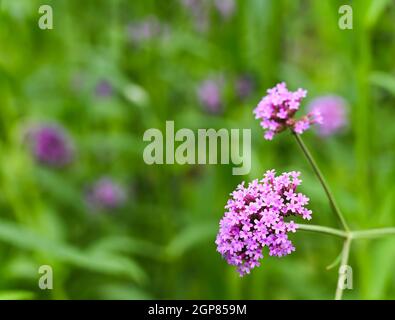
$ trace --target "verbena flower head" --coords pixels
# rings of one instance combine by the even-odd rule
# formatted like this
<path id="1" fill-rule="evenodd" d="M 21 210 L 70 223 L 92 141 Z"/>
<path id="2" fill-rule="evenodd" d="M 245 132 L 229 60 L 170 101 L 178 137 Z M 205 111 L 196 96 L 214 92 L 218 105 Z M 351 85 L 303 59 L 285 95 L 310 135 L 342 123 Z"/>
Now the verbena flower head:
<path id="1" fill-rule="evenodd" d="M 113 93 L 113 87 L 111 83 L 107 80 L 102 80 L 97 83 L 95 90 L 96 95 L 100 97 L 108 97 L 112 95 Z"/>
<path id="2" fill-rule="evenodd" d="M 72 144 L 70 139 L 65 132 L 64 129 L 56 125 L 41 125 L 36 127 L 31 128 L 28 137 L 30 141 L 32 152 L 37 161 L 46 165 L 57 167 L 61 167 L 66 165 L 71 162 L 74 153 Z"/>
<path id="3" fill-rule="evenodd" d="M 299 119 L 294 118 L 295 114 L 299 109 L 302 99 L 306 97 L 307 91 L 300 88 L 296 91 L 292 92 L 287 89 L 286 84 L 283 82 L 278 84 L 273 88 L 267 90 L 267 95 L 263 97 L 254 111 L 255 118 L 261 120 L 261 126 L 266 130 L 264 138 L 271 141 L 275 134 L 283 131 L 288 128 L 298 134 L 302 133 L 309 128 L 311 124 L 317 123 L 321 123 L 322 119 L 318 111 L 313 111 Z"/>
<path id="4" fill-rule="evenodd" d="M 348 122 L 347 115 L 347 105 L 346 101 L 342 98 L 338 96 L 332 95 L 322 96 L 315 99 L 310 103 L 309 108 L 310 112 L 319 112 L 322 117 L 322 122 L 317 128 L 318 134 L 322 136 L 329 136 L 339 132 L 346 127 Z"/>
<path id="5" fill-rule="evenodd" d="M 221 112 L 222 108 L 222 101 L 221 97 L 222 81 L 218 79 L 211 79 L 211 78 L 202 82 L 198 88 L 197 93 L 200 102 L 207 112 L 216 114 Z"/>
<path id="6" fill-rule="evenodd" d="M 130 40 L 133 44 L 139 44 L 145 41 L 147 41 L 159 36 L 162 30 L 162 27 L 158 19 L 154 16 L 149 16 L 139 21 L 131 22 L 127 27 L 127 33 Z"/>
<path id="7" fill-rule="evenodd" d="M 107 210 L 116 209 L 122 206 L 126 200 L 126 196 L 123 187 L 109 178 L 104 177 L 94 183 L 88 192 L 87 196 L 87 200 L 88 204 L 92 209 L 97 210 Z"/>
<path id="8" fill-rule="evenodd" d="M 184 6 L 192 17 L 192 20 L 194 23 L 196 30 L 200 32 L 206 32 L 209 27 L 209 9 L 206 1 L 196 0 L 180 0 L 182 5 Z"/>
<path id="9" fill-rule="evenodd" d="M 214 3 L 214 4 L 216 8 L 220 14 L 224 19 L 228 19 L 233 16 L 234 13 L 236 9 L 236 4 L 235 0 L 215 0 Z"/>
<path id="10" fill-rule="evenodd" d="M 282 257 L 296 250 L 288 236 L 289 232 L 296 233 L 297 225 L 292 221 L 286 221 L 289 216 L 299 216 L 310 221 L 312 213 L 306 206 L 310 199 L 303 194 L 297 192 L 297 188 L 301 183 L 300 172 L 287 172 L 277 176 L 274 169 L 266 172 L 262 180 L 256 179 L 245 186 L 244 182 L 239 185 L 235 191 L 231 193 L 231 198 L 227 201 L 225 216 L 221 219 L 219 232 L 216 239 L 217 251 L 232 265 L 237 266 L 237 270 L 241 276 L 250 273 L 251 269 L 260 265 L 260 260 L 263 256 L 262 249 L 268 247 L 270 256 Z"/>

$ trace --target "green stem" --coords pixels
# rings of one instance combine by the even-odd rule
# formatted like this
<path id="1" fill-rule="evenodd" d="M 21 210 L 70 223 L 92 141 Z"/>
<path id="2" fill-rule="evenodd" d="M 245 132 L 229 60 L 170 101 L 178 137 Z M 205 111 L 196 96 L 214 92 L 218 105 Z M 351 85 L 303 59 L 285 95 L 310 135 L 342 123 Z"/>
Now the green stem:
<path id="1" fill-rule="evenodd" d="M 326 270 L 329 270 L 337 266 L 341 261 L 342 252 L 340 252 L 340 253 L 334 260 L 331 264 L 326 267 Z"/>
<path id="2" fill-rule="evenodd" d="M 352 231 L 350 236 L 354 239 L 369 238 L 376 238 L 389 235 L 395 235 L 395 227 L 392 227 L 388 228 L 374 229 L 358 231 Z"/>
<path id="3" fill-rule="evenodd" d="M 333 228 L 315 225 L 299 224 L 297 224 L 299 230 L 310 231 L 320 233 L 332 235 L 344 238 L 347 238 L 349 234 L 345 231 Z"/>
<path id="4" fill-rule="evenodd" d="M 293 132 L 293 134 L 297 142 L 302 150 L 308 161 L 311 165 L 323 188 L 326 194 L 335 214 L 336 214 L 342 225 L 345 230 L 345 231 L 349 232 L 350 230 L 347 223 L 346 222 L 343 215 L 340 210 L 329 188 L 329 187 L 324 178 L 313 157 L 304 143 L 301 137 L 297 134 Z"/>
<path id="5" fill-rule="evenodd" d="M 347 266 L 350 250 L 351 241 L 351 237 L 347 237 L 345 241 L 344 242 L 342 253 L 341 262 L 339 269 L 339 275 L 335 296 L 335 300 L 340 300 L 342 299 L 343 291 L 344 287 L 343 286 L 346 275 L 344 272 L 340 272 L 342 267 L 343 266 Z"/>
<path id="6" fill-rule="evenodd" d="M 322 226 L 301 224 L 297 224 L 298 229 L 306 231 L 310 231 L 325 234 L 327 234 L 340 237 L 345 238 L 341 255 L 341 261 L 339 271 L 339 275 L 337 285 L 335 296 L 335 300 L 341 300 L 342 298 L 344 288 L 343 286 L 346 275 L 342 272 L 340 268 L 343 266 L 347 266 L 350 252 L 350 248 L 352 239 L 371 238 L 376 238 L 389 235 L 395 235 L 395 227 L 376 229 L 357 231 L 345 231 L 329 227 Z M 333 265 L 337 263 L 336 260 Z"/>
<path id="7" fill-rule="evenodd" d="M 299 230 L 301 230 L 314 232 L 331 235 L 343 238 L 359 239 L 366 238 L 364 239 L 371 238 L 369 239 L 382 237 L 390 235 L 395 235 L 395 227 L 384 228 L 353 231 L 346 231 L 334 228 L 324 226 L 305 224 L 297 224 Z"/>

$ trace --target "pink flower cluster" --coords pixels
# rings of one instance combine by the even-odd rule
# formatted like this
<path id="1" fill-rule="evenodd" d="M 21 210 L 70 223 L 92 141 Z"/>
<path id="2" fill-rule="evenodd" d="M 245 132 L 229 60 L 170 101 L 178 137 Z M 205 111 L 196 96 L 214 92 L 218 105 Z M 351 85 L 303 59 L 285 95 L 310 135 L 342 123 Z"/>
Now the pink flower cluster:
<path id="1" fill-rule="evenodd" d="M 259 259 L 263 258 L 262 250 L 266 245 L 269 249 L 269 255 L 282 257 L 296 250 L 288 236 L 288 232 L 296 232 L 297 226 L 293 221 L 286 222 L 285 218 L 291 216 L 299 216 L 310 221 L 312 212 L 305 207 L 310 199 L 301 193 L 296 192 L 297 186 L 301 184 L 300 173 L 294 171 L 276 176 L 275 169 L 265 172 L 263 179 L 253 181 L 245 188 L 244 182 L 233 192 L 225 207 L 227 211 L 220 222 L 220 229 L 216 239 L 217 251 L 232 265 L 237 266 L 237 270 L 241 276 L 250 273 L 251 269 L 260 265 Z"/>
<path id="2" fill-rule="evenodd" d="M 317 128 L 317 130 L 320 136 L 327 137 L 342 131 L 346 127 L 348 122 L 347 111 L 347 103 L 342 97 L 333 95 L 329 95 L 327 96 L 322 96 L 315 99 L 311 102 L 309 106 L 309 110 L 313 112 L 318 112 L 321 114 L 323 121 Z"/>
<path id="3" fill-rule="evenodd" d="M 322 118 L 318 111 L 313 111 L 298 120 L 294 119 L 294 115 L 298 111 L 302 99 L 306 97 L 307 91 L 300 88 L 294 92 L 288 91 L 286 84 L 283 82 L 278 84 L 273 88 L 267 90 L 267 95 L 263 97 L 254 111 L 255 117 L 257 119 L 261 119 L 261 126 L 266 130 L 264 138 L 271 141 L 275 134 L 283 131 L 287 128 L 289 128 L 299 135 L 309 128 L 312 123 L 322 123 Z"/>

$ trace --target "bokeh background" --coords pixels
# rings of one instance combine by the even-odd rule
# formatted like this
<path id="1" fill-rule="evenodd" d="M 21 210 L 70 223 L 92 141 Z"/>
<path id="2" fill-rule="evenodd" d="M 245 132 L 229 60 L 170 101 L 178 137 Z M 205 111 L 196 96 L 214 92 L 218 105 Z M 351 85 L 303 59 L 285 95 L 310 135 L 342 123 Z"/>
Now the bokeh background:
<path id="1" fill-rule="evenodd" d="M 311 198 L 312 223 L 337 227 L 337 222 L 317 181 L 292 137 L 285 132 L 268 143 L 251 112 L 268 89 L 280 81 L 286 81 L 290 89 L 306 88 L 309 92 L 303 104 L 305 109 L 314 98 L 325 95 L 338 95 L 347 102 L 346 126 L 334 134 L 322 136 L 312 129 L 304 134 L 305 142 L 310 146 L 351 226 L 355 229 L 395 225 L 395 62 L 395 3 L 390 0 L 325 1 L 311 0 L 211 0 L 134 1 L 120 0 L 47 0 L 0 0 L 0 298 L 9 299 L 297 299 L 333 299 L 337 280 L 337 269 L 326 270 L 342 250 L 341 239 L 299 231 L 292 236 L 297 251 L 282 259 L 265 257 L 261 266 L 243 278 L 217 254 L 214 241 L 228 196 L 238 183 L 260 177 L 266 169 L 300 170 L 304 181 L 301 190 Z M 232 165 L 146 165 L 143 160 L 143 133 L 150 128 L 165 129 L 165 120 L 174 120 L 177 128 L 252 128 L 252 170 L 248 176 L 232 176 Z M 353 268 L 353 290 L 346 290 L 345 299 L 395 299 L 395 237 L 377 240 L 360 240 L 352 244 L 350 263 Z M 40 290 L 38 285 L 40 265 L 51 265 L 54 273 L 54 290 Z M 53 30 L 40 30 L 38 7 L 43 4 L 51 5 L 54 13 Z M 353 30 L 339 30 L 339 7 L 346 2 L 353 7 Z M 59 149 L 47 160 L 45 155 L 54 147 Z"/>

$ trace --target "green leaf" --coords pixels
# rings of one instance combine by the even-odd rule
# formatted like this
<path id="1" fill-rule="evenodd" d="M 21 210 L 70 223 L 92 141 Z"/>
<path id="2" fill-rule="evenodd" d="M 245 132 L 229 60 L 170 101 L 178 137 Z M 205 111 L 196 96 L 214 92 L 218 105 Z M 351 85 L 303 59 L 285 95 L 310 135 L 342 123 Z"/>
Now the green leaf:
<path id="1" fill-rule="evenodd" d="M 375 85 L 383 89 L 384 89 L 394 95 L 395 95 L 395 76 L 392 75 L 384 72 L 373 72 L 370 76 L 370 82 Z"/>
<path id="2" fill-rule="evenodd" d="M 16 254 L 3 264 L 2 274 L 3 274 L 5 278 L 19 279 L 31 281 L 37 279 L 37 270 L 38 268 L 36 263 L 26 253 L 22 254 Z"/>
<path id="3" fill-rule="evenodd" d="M 173 258 L 177 258 L 179 257 L 192 248 L 203 242 L 214 241 L 215 235 L 218 228 L 216 223 L 211 222 L 207 223 L 189 226 L 173 239 L 168 245 L 166 249 L 166 256 Z"/>
<path id="4" fill-rule="evenodd" d="M 0 300 L 32 300 L 34 297 L 34 293 L 29 291 L 19 290 L 11 290 L 7 291 L 0 291 Z"/>
<path id="5" fill-rule="evenodd" d="M 47 255 L 51 257 L 77 267 L 106 274 L 115 275 L 122 275 L 127 276 L 137 282 L 142 283 L 146 281 L 147 277 L 139 265 L 132 260 L 116 254 L 111 254 L 104 252 L 85 252 L 65 243 L 59 242 L 40 236 L 31 230 L 13 223 L 0 220 L 0 240 L 22 249 L 38 252 L 43 255 Z"/>
<path id="6" fill-rule="evenodd" d="M 143 240 L 135 239 L 130 237 L 124 236 L 111 236 L 104 238 L 100 239 L 91 246 L 89 250 L 92 252 L 107 252 L 114 253 L 118 252 L 135 254 L 154 259 L 158 259 L 160 256 L 163 249 L 156 245 Z"/>
<path id="7" fill-rule="evenodd" d="M 333 260 L 333 262 L 326 267 L 326 270 L 329 270 L 335 267 L 340 264 L 342 255 L 342 252 L 340 252 L 338 256 Z"/>
<path id="8" fill-rule="evenodd" d="M 365 18 L 366 26 L 370 28 L 374 26 L 378 20 L 385 10 L 388 4 L 389 5 L 391 1 L 392 0 L 373 0 L 375 1 L 371 1 L 371 4 L 368 9 Z"/>
<path id="9" fill-rule="evenodd" d="M 153 298 L 149 294 L 142 290 L 134 286 L 129 285 L 111 284 L 106 285 L 102 286 L 98 289 L 100 295 L 105 299 L 118 300 L 147 300 Z"/>
<path id="10" fill-rule="evenodd" d="M 385 291 L 391 284 L 391 277 L 393 280 L 393 272 L 395 268 L 395 253 L 394 249 L 395 243 L 395 239 L 387 238 L 389 239 L 384 239 L 377 242 L 374 247 L 370 254 L 370 258 L 372 262 L 372 275 L 369 287 L 369 299 L 381 299 L 386 296 Z"/>
<path id="11" fill-rule="evenodd" d="M 49 193 L 58 201 L 62 203 L 67 204 L 79 211 L 84 207 L 83 202 L 80 195 L 80 191 L 75 188 L 70 182 L 62 176 L 47 169 L 38 167 L 36 169 L 37 179 L 44 190 Z"/>

